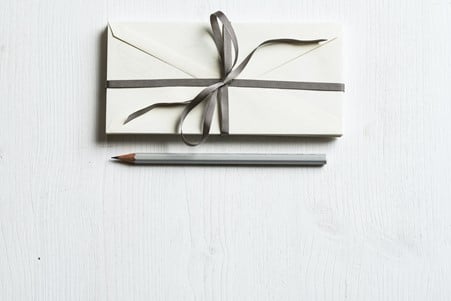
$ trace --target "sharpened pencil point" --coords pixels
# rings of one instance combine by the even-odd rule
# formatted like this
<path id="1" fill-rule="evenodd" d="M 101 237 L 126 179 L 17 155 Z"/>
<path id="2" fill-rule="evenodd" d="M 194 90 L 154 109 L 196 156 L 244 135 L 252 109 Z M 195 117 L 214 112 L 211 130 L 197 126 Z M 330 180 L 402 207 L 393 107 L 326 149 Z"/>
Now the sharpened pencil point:
<path id="1" fill-rule="evenodd" d="M 121 155 L 112 157 L 110 158 L 115 159 L 121 162 L 134 162 L 135 160 L 135 154 L 133 153 L 129 154 Z"/>

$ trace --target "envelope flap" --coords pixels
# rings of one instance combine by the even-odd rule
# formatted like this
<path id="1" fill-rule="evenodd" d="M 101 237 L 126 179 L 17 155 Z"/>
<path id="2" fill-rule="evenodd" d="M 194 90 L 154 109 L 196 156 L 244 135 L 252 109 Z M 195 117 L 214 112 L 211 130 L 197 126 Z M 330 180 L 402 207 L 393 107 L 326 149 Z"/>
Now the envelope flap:
<path id="1" fill-rule="evenodd" d="M 203 23 L 109 23 L 114 37 L 168 64 L 192 77 L 205 78 L 219 78 L 219 56 L 211 35 L 211 30 L 208 24 Z M 287 23 L 274 24 L 258 23 L 234 23 L 233 26 L 238 38 L 239 48 L 239 62 L 264 40 L 279 38 L 290 38 L 307 40 L 314 39 L 335 39 L 341 36 L 339 27 L 332 24 L 309 24 Z M 319 44 L 297 46 L 284 44 L 264 47 L 255 54 L 252 60 L 238 78 L 250 78 L 274 69 L 304 55 L 323 45 Z"/>
<path id="2" fill-rule="evenodd" d="M 155 57 L 192 77 L 207 78 L 214 78 L 219 77 L 217 51 L 210 35 L 208 27 L 204 24 L 196 23 L 188 23 L 184 24 L 174 23 L 110 23 L 111 30 L 114 37 L 150 55 Z"/>

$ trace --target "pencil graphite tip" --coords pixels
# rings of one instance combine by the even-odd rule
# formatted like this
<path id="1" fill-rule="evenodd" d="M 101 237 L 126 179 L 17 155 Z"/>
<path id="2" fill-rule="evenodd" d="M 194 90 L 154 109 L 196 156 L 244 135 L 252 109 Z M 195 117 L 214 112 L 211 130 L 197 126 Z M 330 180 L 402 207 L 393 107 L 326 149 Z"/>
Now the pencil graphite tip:
<path id="1" fill-rule="evenodd" d="M 110 157 L 113 159 L 126 162 L 133 162 L 135 159 L 135 154 L 133 153 L 129 154 L 128 154 L 116 156 Z"/>

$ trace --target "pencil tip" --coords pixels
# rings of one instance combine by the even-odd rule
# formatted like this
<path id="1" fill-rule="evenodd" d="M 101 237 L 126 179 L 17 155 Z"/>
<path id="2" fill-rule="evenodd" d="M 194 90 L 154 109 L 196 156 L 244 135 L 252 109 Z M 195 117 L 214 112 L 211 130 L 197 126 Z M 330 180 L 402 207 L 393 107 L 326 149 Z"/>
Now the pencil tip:
<path id="1" fill-rule="evenodd" d="M 135 154 L 133 153 L 129 154 L 116 156 L 110 157 L 113 159 L 121 161 L 129 162 L 133 162 L 135 159 Z"/>

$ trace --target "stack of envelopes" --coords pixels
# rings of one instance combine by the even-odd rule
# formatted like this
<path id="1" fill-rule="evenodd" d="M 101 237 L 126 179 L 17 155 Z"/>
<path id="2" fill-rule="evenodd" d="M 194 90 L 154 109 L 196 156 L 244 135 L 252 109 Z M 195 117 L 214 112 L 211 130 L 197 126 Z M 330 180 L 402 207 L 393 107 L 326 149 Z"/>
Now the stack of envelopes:
<path id="1" fill-rule="evenodd" d="M 207 24 L 197 23 L 110 23 L 108 29 L 107 80 L 179 79 L 184 78 L 220 78 L 218 51 L 211 36 L 211 30 Z M 312 39 L 327 39 L 327 41 L 309 45 L 272 45 L 257 51 L 238 79 L 248 79 L 311 82 L 342 83 L 342 39 L 340 26 L 332 24 L 287 24 L 233 23 L 239 46 L 239 62 L 262 41 L 275 38 Z M 229 87 L 229 111 L 230 135 L 282 135 L 309 136 L 342 136 L 342 113 L 343 91 L 326 91 L 233 87 Z M 152 88 L 107 88 L 106 130 L 107 134 L 133 133 L 177 134 L 177 125 L 182 108 L 167 108 L 155 109 L 125 124 L 124 122 L 130 114 L 153 103 L 190 100 L 203 88 L 201 87 L 156 87 Z M 201 116 L 202 106 L 198 106 L 189 115 L 183 125 L 184 132 L 188 134 L 201 134 Z M 220 134 L 216 111 L 212 124 L 211 134 Z"/>

